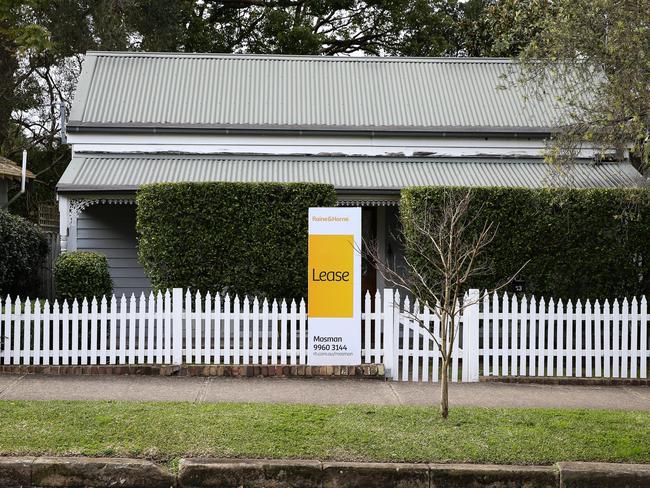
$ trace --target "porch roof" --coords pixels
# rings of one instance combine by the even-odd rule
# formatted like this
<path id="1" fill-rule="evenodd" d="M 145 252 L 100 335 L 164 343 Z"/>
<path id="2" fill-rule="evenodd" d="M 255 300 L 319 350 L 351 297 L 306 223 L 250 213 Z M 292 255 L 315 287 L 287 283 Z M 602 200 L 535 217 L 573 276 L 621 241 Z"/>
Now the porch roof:
<path id="1" fill-rule="evenodd" d="M 106 191 L 134 191 L 144 184 L 166 182 L 197 182 L 218 181 L 241 182 L 315 182 L 332 184 L 341 193 L 395 193 L 404 187 L 417 186 L 498 186 L 536 188 L 541 187 L 563 187 L 582 188 L 605 187 L 634 187 L 643 185 L 645 180 L 631 164 L 605 163 L 596 164 L 592 161 L 582 160 L 559 171 L 540 159 L 458 158 L 356 157 L 323 155 L 315 156 L 228 155 L 220 154 L 89 154 L 76 153 L 56 187 L 61 192 Z"/>

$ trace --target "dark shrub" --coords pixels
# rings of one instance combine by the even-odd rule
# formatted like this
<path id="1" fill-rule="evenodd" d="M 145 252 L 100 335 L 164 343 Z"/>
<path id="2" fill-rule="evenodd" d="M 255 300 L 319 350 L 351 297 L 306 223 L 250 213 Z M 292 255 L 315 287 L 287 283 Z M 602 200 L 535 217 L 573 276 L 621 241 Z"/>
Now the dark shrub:
<path id="1" fill-rule="evenodd" d="M 305 296 L 307 281 L 307 251 L 308 207 L 333 206 L 337 200 L 332 185 L 316 184 L 216 183 L 177 183 L 149 185 L 142 188 L 137 195 L 137 227 L 139 235 L 139 257 L 155 288 L 188 287 L 204 291 L 238 293 L 290 298 Z"/>
<path id="2" fill-rule="evenodd" d="M 48 250 L 47 242 L 44 234 L 36 225 L 20 217 L 11 214 L 5 210 L 0 209 L 0 294 L 3 298 L 7 295 L 37 296 L 38 272 L 43 262 Z"/>
<path id="3" fill-rule="evenodd" d="M 99 300 L 103 295 L 109 296 L 112 294 L 113 285 L 110 275 L 106 256 L 95 252 L 79 251 L 63 252 L 56 261 L 54 271 L 58 297 L 62 299 L 82 301 L 84 297 L 91 299 L 96 296 Z"/>
<path id="4" fill-rule="evenodd" d="M 610 298 L 650 293 L 650 192 L 645 189 L 538 189 L 478 188 L 473 190 L 472 205 L 474 211 L 482 207 L 481 219 L 475 222 L 477 229 L 487 220 L 498 224 L 497 236 L 485 254 L 491 266 L 490 273 L 476 279 L 472 285 L 481 288 L 490 288 L 511 275 L 526 261 L 531 260 L 519 276 L 523 280 L 526 293 L 564 298 Z M 427 208 L 434 208 L 442 202 L 445 188 L 420 187 L 403 190 L 400 211 L 403 227 L 408 233 L 410 216 Z M 451 191 L 466 191 L 466 189 L 451 189 Z"/>

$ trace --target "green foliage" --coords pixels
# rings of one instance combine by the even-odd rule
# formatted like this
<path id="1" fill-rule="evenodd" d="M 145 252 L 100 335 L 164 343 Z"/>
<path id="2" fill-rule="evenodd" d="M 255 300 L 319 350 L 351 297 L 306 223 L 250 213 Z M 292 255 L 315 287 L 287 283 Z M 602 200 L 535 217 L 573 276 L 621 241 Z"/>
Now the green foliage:
<path id="1" fill-rule="evenodd" d="M 29 149 L 29 168 L 39 175 L 39 184 L 28 187 L 28 196 L 11 210 L 31 218 L 40 202 L 53 202 L 54 186 L 70 158 L 60 157 L 65 150 L 60 143 L 58 102 L 63 101 L 68 113 L 81 69 L 82 55 L 89 50 L 127 50 L 189 52 L 230 52 L 335 55 L 346 54 L 414 56 L 514 55 L 525 42 L 536 17 L 535 5 L 549 0 L 376 0 L 369 2 L 359 0 L 233 1 L 197 0 L 65 0 L 0 0 L 0 154 L 18 160 L 23 149 Z M 45 165 L 36 167 L 35 153 Z"/>
<path id="2" fill-rule="evenodd" d="M 478 0 L 470 0 L 466 5 L 466 15 L 467 21 L 463 22 L 466 32 L 462 33 L 463 40 L 467 47 L 468 54 L 472 56 L 508 57 L 517 56 L 541 31 L 544 20 L 553 6 L 553 0 L 498 0 L 494 1 Z M 482 5 L 478 9 L 477 3 Z"/>
<path id="3" fill-rule="evenodd" d="M 18 160 L 23 149 L 29 149 L 29 169 L 38 174 L 39 184 L 30 186 L 28 193 L 12 210 L 32 219 L 39 202 L 53 202 L 54 187 L 69 159 L 60 143 L 58 102 L 63 101 L 69 112 L 84 53 L 89 50 L 131 50 L 185 52 L 230 52 L 333 55 L 347 54 L 413 56 L 515 55 L 535 30 L 538 8 L 550 0 L 376 0 L 369 2 L 359 0 L 233 1 L 197 0 L 65 0 L 0 0 L 0 154 Z"/>
<path id="4" fill-rule="evenodd" d="M 484 254 L 491 271 L 474 279 L 473 287 L 489 289 L 511 277 L 526 261 L 531 260 L 517 278 L 524 280 L 526 293 L 566 298 L 610 298 L 646 294 L 650 293 L 650 193 L 644 189 L 603 189 L 573 190 L 490 188 L 472 189 L 471 216 L 478 216 L 472 224 L 477 233 L 487 221 L 498 225 L 496 237 Z M 400 211 L 405 232 L 410 232 L 409 223 L 418 212 L 439 210 L 445 191 L 466 191 L 466 189 L 452 189 L 423 187 L 403 190 Z"/>
<path id="5" fill-rule="evenodd" d="M 305 296 L 307 280 L 307 215 L 309 207 L 335 206 L 336 196 L 331 184 L 216 183 L 178 183 L 146 185 L 137 194 L 137 228 L 139 235 L 139 257 L 155 288 L 188 287 L 204 291 L 250 294 L 289 298 Z"/>
<path id="6" fill-rule="evenodd" d="M 584 143 L 595 146 L 604 153 L 620 159 L 626 155 L 631 146 L 631 158 L 640 168 L 647 169 L 650 165 L 650 19 L 648 2 L 635 0 L 554 0 L 552 9 L 547 9 L 542 19 L 538 33 L 532 38 L 520 56 L 526 71 L 522 81 L 528 82 L 542 94 L 548 89 L 549 79 L 559 87 L 560 99 L 570 117 L 561 124 L 562 132 L 556 137 L 549 158 L 564 163 L 571 161 Z M 590 96 L 584 96 L 588 89 Z"/>
<path id="7" fill-rule="evenodd" d="M 90 300 L 93 296 L 99 298 L 105 295 L 110 296 L 114 287 L 109 272 L 107 257 L 96 252 L 79 251 L 63 252 L 55 262 L 54 273 L 58 296 L 62 299 L 83 301 L 84 296 Z"/>
<path id="8" fill-rule="evenodd" d="M 0 209 L 0 295 L 26 295 L 35 296 L 37 289 L 37 273 L 47 253 L 47 241 L 41 230 L 35 225 L 20 217 L 11 214 L 4 210 Z"/>

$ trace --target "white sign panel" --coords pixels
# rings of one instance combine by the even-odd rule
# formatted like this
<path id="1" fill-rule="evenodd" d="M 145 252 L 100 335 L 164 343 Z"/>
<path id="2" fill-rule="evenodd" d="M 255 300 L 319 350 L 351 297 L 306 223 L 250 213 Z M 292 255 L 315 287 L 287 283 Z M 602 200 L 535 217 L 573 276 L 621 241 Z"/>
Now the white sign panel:
<path id="1" fill-rule="evenodd" d="M 308 321 L 309 327 L 308 350 L 308 365 L 357 365 L 361 363 L 361 257 L 359 251 L 361 247 L 361 208 L 309 208 L 308 304 Z"/>

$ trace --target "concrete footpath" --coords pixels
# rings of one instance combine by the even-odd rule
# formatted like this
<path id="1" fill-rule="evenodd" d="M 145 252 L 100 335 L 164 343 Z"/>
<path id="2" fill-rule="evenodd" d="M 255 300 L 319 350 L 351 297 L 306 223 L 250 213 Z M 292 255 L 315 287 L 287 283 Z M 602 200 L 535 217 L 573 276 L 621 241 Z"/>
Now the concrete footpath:
<path id="1" fill-rule="evenodd" d="M 1 375 L 0 380 L 0 400 L 113 400 L 136 401 L 185 401 L 201 403 L 232 402 L 335 404 L 415 405 L 437 404 L 439 384 L 389 382 L 377 380 L 249 378 L 195 377 L 93 376 Z M 638 386 L 586 386 L 483 383 L 450 384 L 450 400 L 453 405 L 495 407 L 543 407 L 650 410 L 650 387 Z"/>

